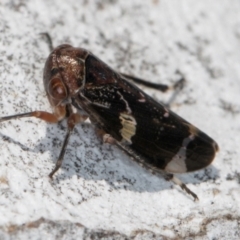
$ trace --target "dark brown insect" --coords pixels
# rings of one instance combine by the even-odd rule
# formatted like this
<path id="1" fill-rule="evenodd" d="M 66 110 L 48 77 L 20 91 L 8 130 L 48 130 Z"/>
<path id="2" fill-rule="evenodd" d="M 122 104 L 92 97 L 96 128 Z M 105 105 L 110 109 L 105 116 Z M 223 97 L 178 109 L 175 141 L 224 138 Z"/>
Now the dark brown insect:
<path id="1" fill-rule="evenodd" d="M 52 113 L 41 111 L 36 111 L 4 117 L 0 118 L 0 122 L 25 117 L 36 117 L 48 122 L 55 123 L 67 118 L 67 133 L 58 159 L 55 167 L 49 175 L 51 179 L 61 166 L 69 138 L 75 125 L 83 122 L 88 118 L 96 126 L 98 134 L 102 136 L 104 142 L 116 144 L 132 157 L 140 164 L 154 171 L 165 173 L 166 177 L 179 185 L 196 199 L 198 196 L 188 189 L 185 184 L 175 177 L 172 173 L 183 173 L 198 170 L 206 167 L 212 162 L 218 149 L 218 145 L 214 140 L 198 129 L 153 99 L 137 87 L 131 83 L 132 81 L 165 91 L 169 88 L 165 85 L 149 83 L 144 80 L 116 72 L 103 62 L 87 50 L 80 48 L 75 48 L 69 45 L 64 44 L 59 46 L 52 51 L 45 64 L 44 73 L 44 85 L 48 98 L 54 112 Z"/>

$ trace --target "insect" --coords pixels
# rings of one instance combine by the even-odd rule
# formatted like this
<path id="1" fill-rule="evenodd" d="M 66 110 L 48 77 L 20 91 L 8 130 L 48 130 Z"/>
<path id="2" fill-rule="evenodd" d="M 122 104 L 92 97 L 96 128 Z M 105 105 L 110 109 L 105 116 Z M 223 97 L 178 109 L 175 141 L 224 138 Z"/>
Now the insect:
<path id="1" fill-rule="evenodd" d="M 163 173 L 168 180 L 171 180 L 178 185 L 196 200 L 198 199 L 197 195 L 190 190 L 187 186 L 174 176 L 174 173 L 182 173 L 194 171 L 204 168 L 212 162 L 218 149 L 218 145 L 214 140 L 194 126 L 170 110 L 162 104 L 156 101 L 131 82 L 139 83 L 165 91 L 169 88 L 165 85 L 149 83 L 144 80 L 116 72 L 90 52 L 82 48 L 75 48 L 70 45 L 64 44 L 53 49 L 46 61 L 44 71 L 43 80 L 48 99 L 52 107 L 53 112 L 36 111 L 8 116 L 0 118 L 0 122 L 26 117 L 35 117 L 51 123 L 56 123 L 67 118 L 67 132 L 57 161 L 55 167 L 49 175 L 51 179 L 61 166 L 69 138 L 76 124 L 84 122 L 87 118 L 96 126 L 97 132 L 106 143 L 116 144 L 141 165 L 155 172 Z"/>

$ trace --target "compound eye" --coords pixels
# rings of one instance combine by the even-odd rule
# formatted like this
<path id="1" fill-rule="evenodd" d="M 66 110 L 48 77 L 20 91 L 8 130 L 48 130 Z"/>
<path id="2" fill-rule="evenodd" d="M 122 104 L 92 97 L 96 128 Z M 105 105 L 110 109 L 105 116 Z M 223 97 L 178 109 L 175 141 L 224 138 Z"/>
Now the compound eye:
<path id="1" fill-rule="evenodd" d="M 62 100 L 66 98 L 67 96 L 67 91 L 64 85 L 60 79 L 58 78 L 53 78 L 50 82 L 49 84 L 48 91 L 51 97 L 58 100 Z"/>

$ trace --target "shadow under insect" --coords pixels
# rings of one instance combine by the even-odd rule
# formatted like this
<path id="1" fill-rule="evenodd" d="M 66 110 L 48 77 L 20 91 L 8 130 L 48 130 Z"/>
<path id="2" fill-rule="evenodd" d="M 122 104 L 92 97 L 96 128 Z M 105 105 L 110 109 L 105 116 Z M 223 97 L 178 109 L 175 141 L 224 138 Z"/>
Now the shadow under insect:
<path id="1" fill-rule="evenodd" d="M 153 174 L 135 162 L 123 151 L 116 146 L 108 144 L 104 144 L 100 139 L 96 137 L 95 131 L 92 125 L 87 123 L 84 123 L 75 127 L 73 134 L 71 138 L 65 154 L 65 158 L 60 172 L 56 174 L 53 180 L 53 184 L 59 184 L 66 178 L 70 179 L 77 174 L 77 178 L 82 178 L 87 181 L 106 181 L 111 188 L 116 190 L 121 189 L 137 192 L 157 192 L 173 188 L 172 187 L 172 183 L 165 180 L 164 176 L 158 173 Z M 57 124 L 47 126 L 45 137 L 38 140 L 38 142 L 33 149 L 26 146 L 17 140 L 0 133 L 0 136 L 3 140 L 18 146 L 25 151 L 36 153 L 42 153 L 49 152 L 51 153 L 50 157 L 54 164 L 58 157 L 66 127 L 65 121 Z M 203 182 L 210 181 L 215 181 L 219 176 L 219 171 L 212 165 L 211 165 L 205 169 L 195 172 L 182 174 L 178 174 L 178 176 L 184 183 L 189 184 L 197 185 Z M 41 166 L 41 162 L 37 163 Z"/>

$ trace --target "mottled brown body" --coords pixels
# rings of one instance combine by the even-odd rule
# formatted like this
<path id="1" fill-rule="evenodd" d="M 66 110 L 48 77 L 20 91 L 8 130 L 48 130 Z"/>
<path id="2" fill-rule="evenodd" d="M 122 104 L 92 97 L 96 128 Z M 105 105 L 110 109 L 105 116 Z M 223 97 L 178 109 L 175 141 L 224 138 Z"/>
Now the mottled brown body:
<path id="1" fill-rule="evenodd" d="M 0 121 L 8 120 L 14 118 L 34 116 L 50 122 L 56 122 L 66 118 L 68 119 L 68 132 L 66 137 L 58 160 L 55 168 L 50 174 L 51 178 L 61 165 L 69 137 L 75 125 L 84 121 L 89 118 L 96 127 L 103 138 L 105 142 L 114 143 L 123 149 L 137 161 L 142 165 L 155 171 L 164 171 L 169 175 L 174 182 L 178 184 L 196 199 L 198 197 L 193 193 L 182 183 L 177 179 L 167 173 L 182 173 L 201 169 L 209 165 L 213 160 L 218 149 L 217 143 L 207 135 L 153 99 L 137 87 L 131 83 L 132 80 L 143 84 L 144 80 L 139 79 L 116 72 L 95 56 L 85 49 L 79 48 L 74 48 L 69 45 L 61 45 L 53 50 L 46 62 L 44 70 L 44 85 L 50 103 L 53 109 L 53 114 L 45 112 L 38 111 L 9 117 L 1 118 Z M 167 85 L 158 85 L 160 90 L 164 91 L 167 89 Z"/>

